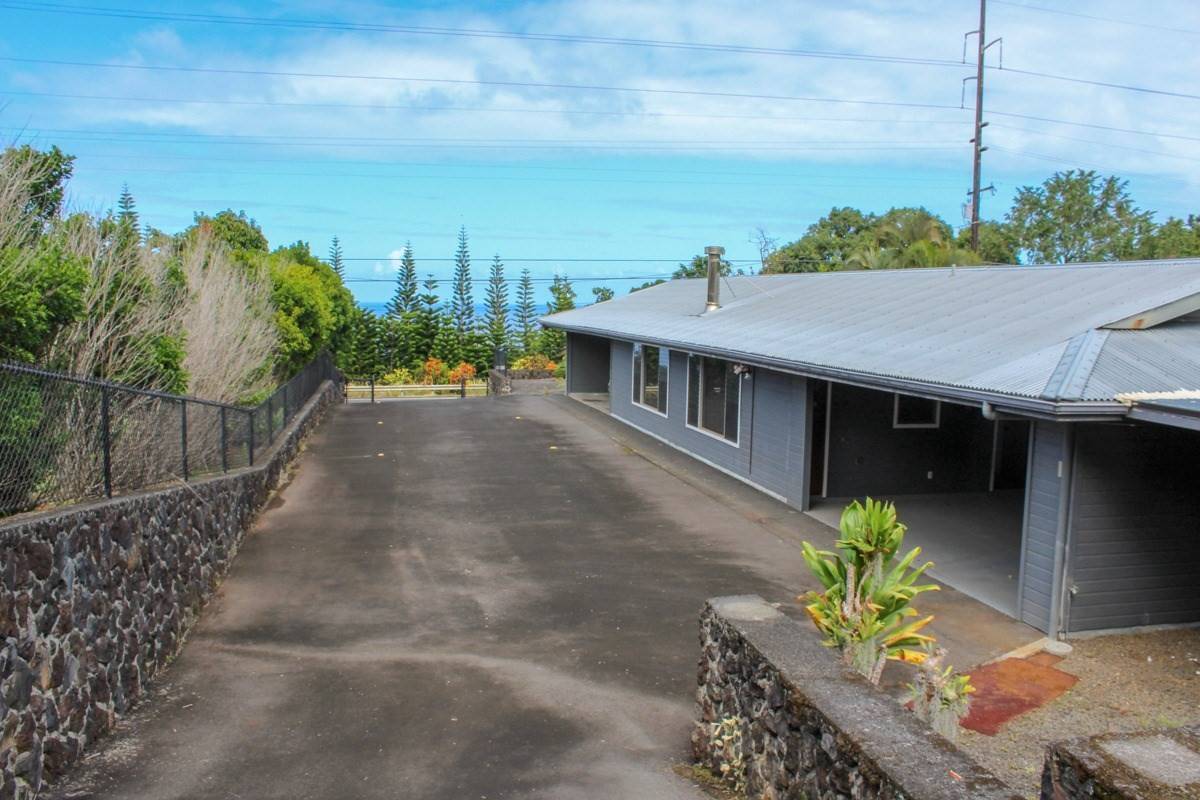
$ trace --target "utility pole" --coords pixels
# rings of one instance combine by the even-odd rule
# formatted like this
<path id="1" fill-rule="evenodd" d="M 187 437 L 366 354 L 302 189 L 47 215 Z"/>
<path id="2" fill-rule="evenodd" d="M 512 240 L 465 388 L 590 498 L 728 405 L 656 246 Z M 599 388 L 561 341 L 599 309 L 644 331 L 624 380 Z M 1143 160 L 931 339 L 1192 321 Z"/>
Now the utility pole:
<path id="1" fill-rule="evenodd" d="M 983 128 L 989 124 L 983 121 L 985 53 L 993 44 L 1002 43 L 1002 39 L 996 39 L 990 42 L 986 41 L 986 0 L 980 0 L 979 25 L 978 29 L 967 33 L 964 38 L 964 63 L 965 55 L 966 39 L 974 34 L 977 38 L 977 69 L 974 79 L 976 83 L 975 118 L 973 145 L 973 172 L 972 187 L 969 193 L 970 205 L 971 249 L 977 252 L 979 248 L 980 202 L 980 191 L 991 190 L 992 186 L 981 189 L 982 153 L 988 148 L 983 146 L 982 140 Z"/>

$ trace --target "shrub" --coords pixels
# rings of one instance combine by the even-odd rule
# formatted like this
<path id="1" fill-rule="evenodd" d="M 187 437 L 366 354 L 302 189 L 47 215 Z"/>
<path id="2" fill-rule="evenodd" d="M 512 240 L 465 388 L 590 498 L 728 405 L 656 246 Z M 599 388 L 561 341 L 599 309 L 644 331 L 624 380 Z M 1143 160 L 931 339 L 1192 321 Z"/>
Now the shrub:
<path id="1" fill-rule="evenodd" d="M 456 384 L 473 379 L 476 373 L 476 368 L 472 365 L 461 361 L 454 369 L 449 372 L 448 378 L 448 382 Z"/>
<path id="2" fill-rule="evenodd" d="M 951 665 L 942 666 L 946 653 L 944 649 L 928 645 L 926 649 L 927 657 L 921 664 L 914 684 L 908 684 L 910 701 L 917 716 L 929 723 L 937 733 L 951 741 L 956 741 L 960 721 L 966 716 L 969 710 L 969 695 L 975 691 L 970 682 L 970 676 L 957 673 Z"/>
<path id="3" fill-rule="evenodd" d="M 839 650 L 845 662 L 877 685 L 887 659 L 921 664 L 928 654 L 924 647 L 934 639 L 920 632 L 934 617 L 919 618 L 910 601 L 918 594 L 939 588 L 935 585 L 916 585 L 916 581 L 932 564 L 911 568 L 921 549 L 916 547 L 897 561 L 897 557 L 907 528 L 897 520 L 895 505 L 866 499 L 865 505 L 855 501 L 844 509 L 840 522 L 841 535 L 836 544 L 838 552 L 818 551 L 808 541 L 803 543 L 804 559 L 825 590 L 802 595 L 807 613 L 823 636 L 825 645 Z"/>
<path id="4" fill-rule="evenodd" d="M 420 382 L 427 385 L 440 384 L 446 384 L 449 380 L 449 371 L 445 364 L 442 360 L 435 357 L 431 357 L 426 360 L 422 366 L 421 378 Z"/>
<path id="5" fill-rule="evenodd" d="M 512 366 L 513 369 L 535 371 L 549 371 L 554 369 L 555 365 L 545 354 L 536 353 L 520 357 L 515 360 Z"/>
<path id="6" fill-rule="evenodd" d="M 379 383 L 383 385 L 406 385 L 415 383 L 415 379 L 411 370 L 403 367 L 397 367 L 381 377 Z"/>

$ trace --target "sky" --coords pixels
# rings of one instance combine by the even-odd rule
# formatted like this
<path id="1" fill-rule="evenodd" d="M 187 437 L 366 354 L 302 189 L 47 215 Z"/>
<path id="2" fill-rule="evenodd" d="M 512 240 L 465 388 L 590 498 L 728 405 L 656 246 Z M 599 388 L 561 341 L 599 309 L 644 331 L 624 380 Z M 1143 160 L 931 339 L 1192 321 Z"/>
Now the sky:
<path id="1" fill-rule="evenodd" d="M 721 3 L 704 0 L 567 0 L 483 3 L 317 2 L 137 2 L 133 0 L 0 0 L 0 141 L 59 146 L 78 157 L 69 200 L 74 209 L 99 212 L 112 207 L 127 182 L 144 222 L 170 232 L 187 227 L 196 211 L 244 210 L 261 225 L 273 246 L 303 239 L 324 256 L 334 235 L 344 244 L 349 284 L 361 302 L 386 300 L 400 248 L 411 241 L 422 273 L 448 279 L 459 226 L 468 230 L 477 285 L 498 253 L 511 277 L 529 267 L 543 301 L 550 276 L 567 274 L 585 302 L 595 284 L 622 292 L 717 244 L 738 267 L 758 266 L 757 230 L 784 244 L 837 205 L 879 212 L 898 205 L 922 205 L 961 227 L 970 183 L 974 40 L 963 65 L 964 34 L 979 27 L 978 0 Z M 1200 212 L 1200 4 L 1190 0 L 1068 2 L 1064 0 L 989 0 L 986 39 L 992 41 L 985 80 L 985 136 L 982 215 L 1002 218 L 1019 186 L 1039 184 L 1054 171 L 1081 167 L 1127 178 L 1135 200 L 1161 217 Z"/>

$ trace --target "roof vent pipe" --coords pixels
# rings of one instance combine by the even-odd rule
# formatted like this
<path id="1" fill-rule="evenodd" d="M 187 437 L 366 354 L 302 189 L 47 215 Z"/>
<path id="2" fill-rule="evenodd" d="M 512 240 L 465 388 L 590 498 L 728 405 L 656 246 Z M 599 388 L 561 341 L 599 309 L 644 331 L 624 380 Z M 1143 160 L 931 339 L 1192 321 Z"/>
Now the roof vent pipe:
<path id="1" fill-rule="evenodd" d="M 720 292 L 719 285 L 721 274 L 721 257 L 726 252 L 722 246 L 706 246 L 705 251 L 707 258 L 707 299 L 705 311 L 706 313 L 720 308 Z"/>

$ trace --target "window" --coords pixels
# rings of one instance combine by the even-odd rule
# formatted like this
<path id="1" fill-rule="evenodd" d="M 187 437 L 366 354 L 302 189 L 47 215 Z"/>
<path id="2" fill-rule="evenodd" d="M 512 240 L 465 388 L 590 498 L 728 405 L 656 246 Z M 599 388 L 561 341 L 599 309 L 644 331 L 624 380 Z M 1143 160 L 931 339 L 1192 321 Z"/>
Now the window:
<path id="1" fill-rule="evenodd" d="M 938 428 L 940 424 L 940 402 L 933 400 L 895 393 L 893 428 Z"/>
<path id="2" fill-rule="evenodd" d="M 732 363 L 718 359 L 689 354 L 687 424 L 720 437 L 733 444 L 737 445 L 739 428 L 740 374 Z"/>
<path id="3" fill-rule="evenodd" d="M 635 344 L 633 348 L 633 401 L 665 415 L 667 411 L 669 361 L 669 352 L 654 346 Z"/>

